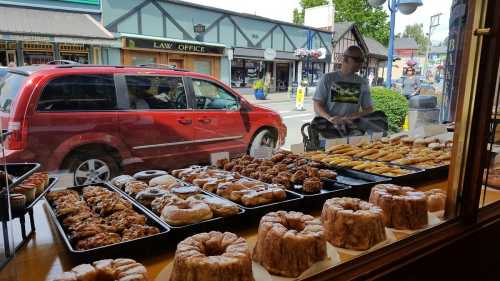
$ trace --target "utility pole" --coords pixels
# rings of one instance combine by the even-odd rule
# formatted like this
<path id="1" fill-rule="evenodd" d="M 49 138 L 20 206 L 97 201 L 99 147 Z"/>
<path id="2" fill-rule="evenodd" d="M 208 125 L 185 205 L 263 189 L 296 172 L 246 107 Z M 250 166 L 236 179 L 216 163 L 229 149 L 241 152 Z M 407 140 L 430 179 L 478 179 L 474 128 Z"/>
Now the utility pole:
<path id="1" fill-rule="evenodd" d="M 430 48 L 432 47 L 432 43 L 431 38 L 433 29 L 439 26 L 440 24 L 440 16 L 444 15 L 441 13 L 437 13 L 439 14 L 432 15 L 430 18 L 429 30 L 428 35 L 428 45 L 426 49 L 425 66 L 425 68 L 426 72 L 429 68 L 429 56 Z"/>

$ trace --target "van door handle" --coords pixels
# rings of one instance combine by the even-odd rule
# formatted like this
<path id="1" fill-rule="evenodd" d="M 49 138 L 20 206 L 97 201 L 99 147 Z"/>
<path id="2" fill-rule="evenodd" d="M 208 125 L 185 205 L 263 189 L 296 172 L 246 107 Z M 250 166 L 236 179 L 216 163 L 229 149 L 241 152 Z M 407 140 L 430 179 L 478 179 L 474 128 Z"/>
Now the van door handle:
<path id="1" fill-rule="evenodd" d="M 192 124 L 192 120 L 190 119 L 180 119 L 176 120 L 179 121 L 177 122 L 183 125 L 190 125 Z"/>
<path id="2" fill-rule="evenodd" d="M 207 118 L 202 118 L 198 119 L 199 122 L 204 124 L 208 124 L 211 123 L 211 119 Z"/>

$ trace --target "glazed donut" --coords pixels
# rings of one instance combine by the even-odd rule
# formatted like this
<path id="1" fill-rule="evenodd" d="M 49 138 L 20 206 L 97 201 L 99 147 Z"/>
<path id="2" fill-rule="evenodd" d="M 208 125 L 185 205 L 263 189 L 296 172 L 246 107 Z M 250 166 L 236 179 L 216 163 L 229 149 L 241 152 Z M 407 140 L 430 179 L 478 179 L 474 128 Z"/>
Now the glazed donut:
<path id="1" fill-rule="evenodd" d="M 135 180 L 131 181 L 128 181 L 125 185 L 124 189 L 126 193 L 132 196 L 134 196 L 140 192 L 146 189 L 148 186 L 147 184 L 141 181 Z"/>
<path id="2" fill-rule="evenodd" d="M 184 186 L 173 188 L 169 191 L 173 194 L 183 199 L 185 199 L 193 195 L 194 195 L 198 194 L 202 192 L 200 188 L 198 186 L 192 185 L 188 185 L 190 186 Z"/>
<path id="3" fill-rule="evenodd" d="M 116 177 L 111 180 L 111 184 L 112 184 L 117 187 L 121 189 L 124 189 L 126 183 L 129 181 L 135 180 L 136 179 L 129 175 L 121 175 Z"/>
<path id="4" fill-rule="evenodd" d="M 189 201 L 197 200 L 206 203 L 210 208 L 215 216 L 225 217 L 237 214 L 241 211 L 238 206 L 228 201 L 217 197 L 211 196 L 204 194 L 198 194 L 192 196 L 187 199 Z"/>
<path id="5" fill-rule="evenodd" d="M 151 209 L 157 214 L 161 214 L 161 212 L 165 206 L 173 203 L 174 202 L 181 201 L 182 199 L 170 193 L 168 193 L 163 196 L 155 199 L 151 202 Z"/>
<path id="6" fill-rule="evenodd" d="M 133 177 L 138 180 L 147 181 L 148 181 L 154 178 L 165 175 L 169 175 L 168 174 L 166 171 L 160 170 L 145 170 L 147 171 L 142 171 L 134 174 Z"/>
<path id="7" fill-rule="evenodd" d="M 176 178 L 172 176 L 167 174 L 162 176 L 152 178 L 149 182 L 149 186 L 153 187 L 154 186 L 162 185 L 165 186 L 170 186 L 175 184 L 178 182 Z"/>
<path id="8" fill-rule="evenodd" d="M 196 223 L 205 220 L 212 218 L 213 214 L 210 208 L 206 203 L 199 201 L 193 200 L 195 201 L 178 200 L 180 201 L 174 202 L 164 207 L 161 213 L 161 218 L 169 224 L 176 226 Z"/>
<path id="9" fill-rule="evenodd" d="M 150 207 L 153 200 L 157 198 L 161 197 L 169 193 L 168 192 L 168 191 L 164 189 L 157 187 L 149 187 L 144 190 L 139 192 L 136 196 L 135 199 L 145 206 Z"/>
<path id="10" fill-rule="evenodd" d="M 426 192 L 425 191 L 426 198 L 427 196 L 428 208 L 429 212 L 435 212 L 440 211 L 444 209 L 446 204 L 446 193 L 444 190 L 438 189 L 432 189 Z"/>

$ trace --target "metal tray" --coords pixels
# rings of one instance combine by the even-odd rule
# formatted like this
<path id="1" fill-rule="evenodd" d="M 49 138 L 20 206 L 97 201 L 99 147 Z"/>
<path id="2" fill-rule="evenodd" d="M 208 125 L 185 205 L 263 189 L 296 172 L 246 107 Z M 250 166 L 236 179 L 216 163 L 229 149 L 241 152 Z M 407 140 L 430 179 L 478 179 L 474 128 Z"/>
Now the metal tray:
<path id="1" fill-rule="evenodd" d="M 378 175 L 356 170 L 333 166 L 327 166 L 327 170 L 328 169 L 336 170 L 337 176 L 335 180 L 325 179 L 323 180 L 330 183 L 335 186 L 348 186 L 351 188 L 348 192 L 348 196 L 353 197 L 358 197 L 363 199 L 367 199 L 370 193 L 372 187 L 377 184 L 388 183 L 392 181 L 392 179 L 387 177 Z"/>
<path id="2" fill-rule="evenodd" d="M 45 196 L 52 188 L 57 183 L 58 179 L 57 177 L 49 177 L 49 182 L 47 186 L 42 193 L 35 198 L 33 202 L 32 202 L 22 210 L 16 211 L 12 210 L 12 217 L 15 218 L 19 217 L 24 215 L 36 205 L 41 199 L 45 197 Z"/>
<path id="3" fill-rule="evenodd" d="M 17 185 L 23 181 L 28 177 L 38 170 L 40 168 L 40 164 L 36 163 L 11 163 L 4 165 L 0 165 L 0 169 L 1 171 L 5 171 L 6 170 L 8 174 L 14 177 L 14 178 L 13 182 L 7 187 L 11 188 Z"/>
<path id="4" fill-rule="evenodd" d="M 253 216 L 266 214 L 266 213 L 279 210 L 295 210 L 300 207 L 303 199 L 303 196 L 299 194 L 289 190 L 285 190 L 286 194 L 286 198 L 284 200 L 261 205 L 252 207 L 248 207 L 236 202 L 230 201 L 237 205 L 241 208 L 245 210 L 245 216 Z M 210 194 L 226 200 L 229 200 L 214 193 L 210 193 Z"/>
<path id="5" fill-rule="evenodd" d="M 168 226 L 160 221 L 155 217 L 150 215 L 150 213 L 144 210 L 140 205 L 126 197 L 121 193 L 118 192 L 123 198 L 131 203 L 135 211 L 145 216 L 147 220 L 147 225 L 153 226 L 157 227 L 160 231 L 158 234 L 132 240 L 86 250 L 76 250 L 70 240 L 62 223 L 57 217 L 53 209 L 51 204 L 47 202 L 47 210 L 53 222 L 56 226 L 60 235 L 72 257 L 82 261 L 91 261 L 102 258 L 108 258 L 129 256 L 135 253 L 142 253 L 146 254 L 158 248 L 162 248 L 161 245 L 168 244 L 163 240 L 167 235 L 170 230 Z M 101 186 L 116 193 L 114 188 L 106 183 L 98 183 L 72 187 L 68 188 L 69 189 L 74 190 L 81 194 L 82 189 L 87 186 Z"/>
<path id="6" fill-rule="evenodd" d="M 319 193 L 307 193 L 302 191 L 302 186 L 296 184 L 292 189 L 293 192 L 303 196 L 302 206 L 306 208 L 310 208 L 320 206 L 328 199 L 335 197 L 342 197 L 351 195 L 351 186 L 347 185 L 341 184 L 334 180 L 322 179 L 323 187 Z"/>
<path id="7" fill-rule="evenodd" d="M 129 195 L 124 191 L 115 186 L 110 184 L 113 189 L 121 194 L 131 201 L 142 207 L 149 215 L 154 217 L 162 223 L 171 229 L 171 234 L 178 238 L 186 234 L 190 234 L 198 232 L 206 232 L 212 230 L 222 230 L 229 223 L 234 221 L 238 219 L 245 211 L 245 210 L 235 203 L 224 198 L 221 199 L 232 203 L 239 207 L 240 211 L 239 213 L 232 216 L 226 217 L 216 217 L 196 223 L 179 226 L 175 226 L 171 225 L 164 221 L 155 213 L 150 209 L 143 205 L 133 197 Z M 202 190 L 202 194 L 203 193 L 209 196 L 216 197 L 220 198 L 206 191 Z"/>

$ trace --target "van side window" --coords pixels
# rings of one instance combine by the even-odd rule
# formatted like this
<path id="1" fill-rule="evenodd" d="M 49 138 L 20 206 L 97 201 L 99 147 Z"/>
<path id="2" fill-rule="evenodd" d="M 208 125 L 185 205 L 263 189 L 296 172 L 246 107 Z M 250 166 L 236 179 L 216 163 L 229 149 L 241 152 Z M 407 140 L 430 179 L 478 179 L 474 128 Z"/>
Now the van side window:
<path id="1" fill-rule="evenodd" d="M 141 76 L 139 75 L 135 76 L 131 75 L 125 77 L 126 81 L 131 109 L 187 109 L 187 100 L 184 85 L 181 77 L 165 76 Z"/>
<path id="2" fill-rule="evenodd" d="M 193 89 L 195 94 L 197 109 L 218 110 L 231 110 L 229 111 L 239 110 L 240 104 L 237 98 L 218 85 L 205 80 L 201 80 L 193 78 L 192 81 L 193 85 Z"/>
<path id="3" fill-rule="evenodd" d="M 87 75 L 69 75 L 57 78 L 49 82 L 44 89 L 39 100 L 37 110 L 40 111 L 98 111 L 113 110 L 117 109 L 117 105 L 114 80 L 112 75 L 89 74 Z"/>

